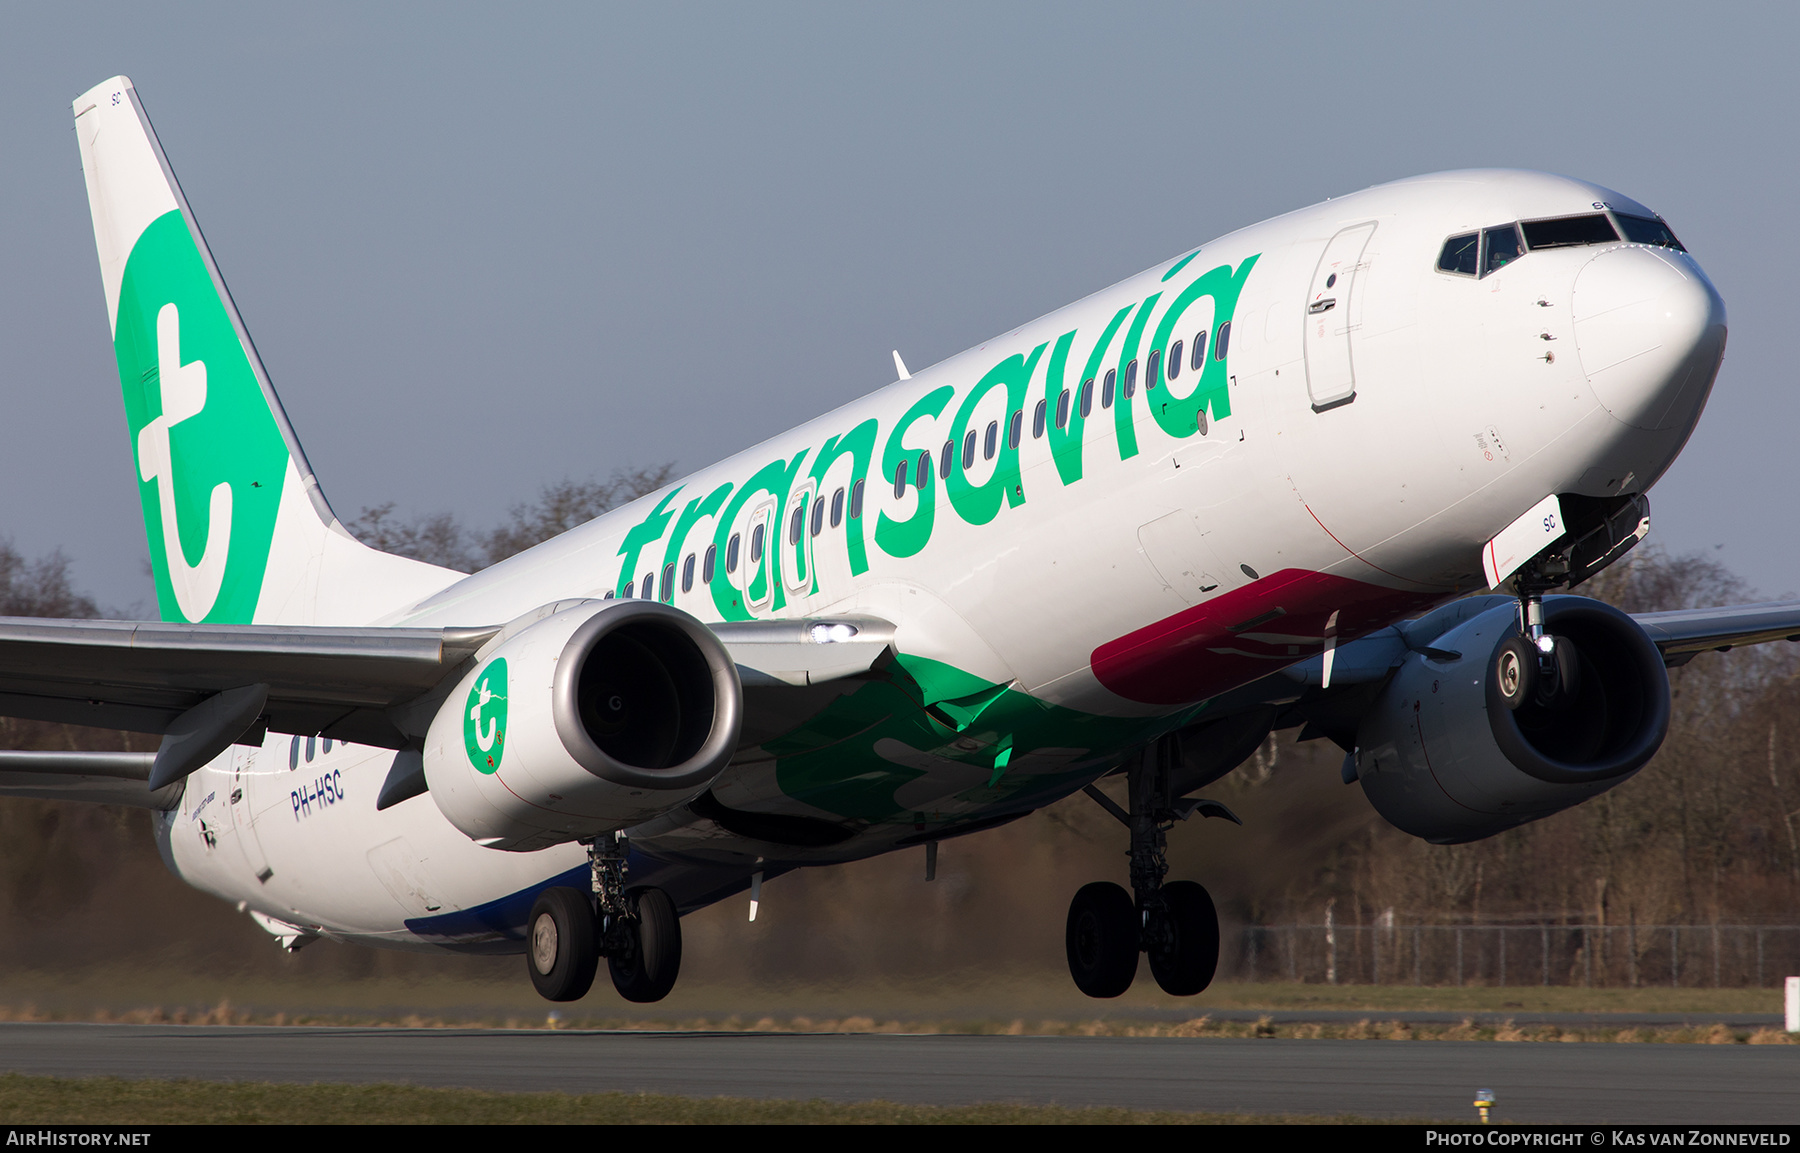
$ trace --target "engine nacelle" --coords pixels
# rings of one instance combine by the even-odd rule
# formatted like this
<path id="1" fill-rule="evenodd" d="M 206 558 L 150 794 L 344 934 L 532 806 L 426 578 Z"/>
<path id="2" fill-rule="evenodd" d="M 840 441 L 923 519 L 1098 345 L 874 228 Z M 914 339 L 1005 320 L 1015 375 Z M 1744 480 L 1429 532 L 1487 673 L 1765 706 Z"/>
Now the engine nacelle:
<path id="1" fill-rule="evenodd" d="M 1579 688 L 1573 702 L 1558 710 L 1530 701 L 1513 711 L 1500 698 L 1493 669 L 1500 644 L 1518 633 L 1516 607 L 1505 603 L 1478 614 L 1430 643 L 1430 651 L 1409 652 L 1359 727 L 1355 765 L 1366 796 L 1381 815 L 1400 829 L 1435 843 L 1459 843 L 1483 838 L 1573 806 L 1625 781 L 1661 747 L 1670 719 L 1669 685 L 1662 656 L 1640 627 L 1625 613 L 1593 599 L 1565 595 L 1544 600 L 1546 631 L 1572 641 L 1580 658 Z"/>
<path id="2" fill-rule="evenodd" d="M 633 825 L 686 801 L 707 788 L 732 756 L 741 727 L 741 688 L 736 666 L 713 633 L 689 614 L 651 600 L 605 600 L 550 606 L 508 627 L 446 700 L 429 728 L 423 762 L 431 796 L 454 827 L 485 846 L 527 852 Z"/>

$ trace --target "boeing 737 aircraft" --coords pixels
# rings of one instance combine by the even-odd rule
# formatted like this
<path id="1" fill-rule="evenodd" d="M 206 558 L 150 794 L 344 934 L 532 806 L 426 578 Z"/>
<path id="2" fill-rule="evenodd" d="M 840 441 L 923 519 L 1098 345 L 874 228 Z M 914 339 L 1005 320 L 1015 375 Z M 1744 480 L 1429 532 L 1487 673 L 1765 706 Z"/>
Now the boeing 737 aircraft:
<path id="1" fill-rule="evenodd" d="M 352 538 L 327 502 L 129 79 L 115 77 L 73 105 L 162 621 L 0 620 L 0 714 L 163 734 L 156 754 L 11 753 L 0 768 L 5 793 L 147 806 L 168 868 L 195 886 L 238 904 L 290 950 L 320 938 L 400 948 L 520 953 L 545 998 L 583 997 L 604 957 L 618 992 L 636 1002 L 664 997 L 680 970 L 680 916 L 795 868 L 843 862 L 995 827 L 1084 789 L 1121 821 L 1133 888 L 1095 882 L 1073 895 L 1067 957 L 1078 987 L 1097 998 L 1123 993 L 1144 955 L 1163 990 L 1194 995 L 1212 980 L 1220 944 L 1213 902 L 1197 882 L 1166 879 L 1165 835 L 1178 819 L 1233 815 L 1196 792 L 1234 769 L 1276 728 L 1334 740 L 1371 804 L 1399 829 L 1439 844 L 1476 840 L 1568 808 L 1626 781 L 1655 754 L 1670 722 L 1667 668 L 1709 648 L 1800 636 L 1800 603 L 1632 617 L 1587 597 L 1557 596 L 1619 558 L 1648 532 L 1647 492 L 1699 420 L 1726 346 L 1725 308 L 1700 266 L 1649 206 L 1583 180 L 1519 171 L 1460 171 L 1402 180 L 1289 213 L 1212 241 L 926 369 L 888 386 L 472 576 L 374 551 Z M 1093 787 L 1108 773 L 1128 777 L 1127 806 Z"/>

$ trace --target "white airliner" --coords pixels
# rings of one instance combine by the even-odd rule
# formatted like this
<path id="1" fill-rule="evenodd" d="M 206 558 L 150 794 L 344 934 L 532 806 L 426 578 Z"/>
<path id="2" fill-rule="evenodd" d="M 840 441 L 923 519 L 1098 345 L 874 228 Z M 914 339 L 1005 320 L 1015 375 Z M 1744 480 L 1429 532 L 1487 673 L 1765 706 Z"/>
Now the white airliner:
<path id="1" fill-rule="evenodd" d="M 871 394 L 472 576 L 377 552 L 352 539 L 325 499 L 130 82 L 117 76 L 73 104 L 163 622 L 0 620 L 0 713 L 165 735 L 155 755 L 12 753 L 0 769 L 5 793 L 147 806 L 171 870 L 244 909 L 290 950 L 322 937 L 377 946 L 523 954 L 538 990 L 555 1001 L 584 996 L 603 956 L 623 997 L 660 999 L 680 969 L 679 916 L 798 867 L 842 862 L 991 828 L 1084 789 L 1122 822 L 1134 889 L 1096 882 L 1073 896 L 1066 940 L 1073 979 L 1092 996 L 1123 993 L 1146 953 L 1158 984 L 1178 996 L 1204 989 L 1218 960 L 1218 918 L 1201 885 L 1166 879 L 1165 832 L 1190 815 L 1235 817 L 1194 792 L 1238 766 L 1275 728 L 1333 739 L 1376 810 L 1402 830 L 1438 843 L 1474 840 L 1562 810 L 1626 781 L 1656 753 L 1669 721 L 1668 667 L 1709 648 L 1800 636 L 1800 604 L 1632 617 L 1585 597 L 1548 597 L 1616 560 L 1648 531 L 1646 491 L 1673 461 L 1703 410 L 1726 344 L 1722 299 L 1664 221 L 1633 199 L 1580 180 L 1520 171 L 1456 171 L 1377 186 L 1236 231 L 919 372 Z M 1113 772 L 1130 782 L 1124 807 L 1092 787 Z"/>

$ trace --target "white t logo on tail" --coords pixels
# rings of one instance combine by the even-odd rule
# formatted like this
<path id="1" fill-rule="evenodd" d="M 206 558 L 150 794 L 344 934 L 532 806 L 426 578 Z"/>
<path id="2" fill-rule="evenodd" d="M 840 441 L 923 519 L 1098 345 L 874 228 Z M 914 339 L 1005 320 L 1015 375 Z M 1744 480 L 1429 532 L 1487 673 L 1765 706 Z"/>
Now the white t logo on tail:
<path id="1" fill-rule="evenodd" d="M 233 500 L 230 484 L 221 482 L 210 493 L 208 534 L 200 564 L 189 566 L 180 539 L 169 439 L 171 427 L 202 412 L 207 398 L 207 370 L 203 361 L 181 364 L 178 309 L 173 302 L 162 306 L 157 317 L 157 341 L 162 413 L 143 428 L 138 435 L 137 448 L 141 480 L 157 482 L 164 552 L 171 585 L 178 606 L 186 621 L 201 622 L 214 605 L 221 589 L 228 554 Z"/>

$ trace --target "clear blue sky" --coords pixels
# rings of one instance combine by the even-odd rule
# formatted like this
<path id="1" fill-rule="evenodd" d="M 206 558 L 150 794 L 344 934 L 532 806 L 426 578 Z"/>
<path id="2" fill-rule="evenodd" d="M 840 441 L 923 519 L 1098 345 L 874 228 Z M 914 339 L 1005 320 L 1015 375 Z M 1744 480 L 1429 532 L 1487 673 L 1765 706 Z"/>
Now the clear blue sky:
<path id="1" fill-rule="evenodd" d="M 116 610 L 149 609 L 143 540 L 70 111 L 72 97 L 118 71 L 132 75 L 334 506 L 347 517 L 384 500 L 485 525 L 550 481 L 668 459 L 695 468 L 891 380 L 894 346 L 919 368 L 1232 228 L 1334 195 L 1420 172 L 1471 166 L 1521 166 L 1578 175 L 1626 192 L 1661 211 L 1720 286 L 1731 316 L 1731 347 L 1710 407 L 1681 461 L 1653 492 L 1655 538 L 1676 551 L 1705 549 L 1771 596 L 1800 589 L 1791 449 L 1800 407 L 1789 353 L 1796 101 L 1800 8 L 1790 5 L 904 5 L 257 6 L 81 5 L 0 7 L 0 384 L 7 402 L 0 527 L 28 556 L 63 547 L 80 584 Z"/>

